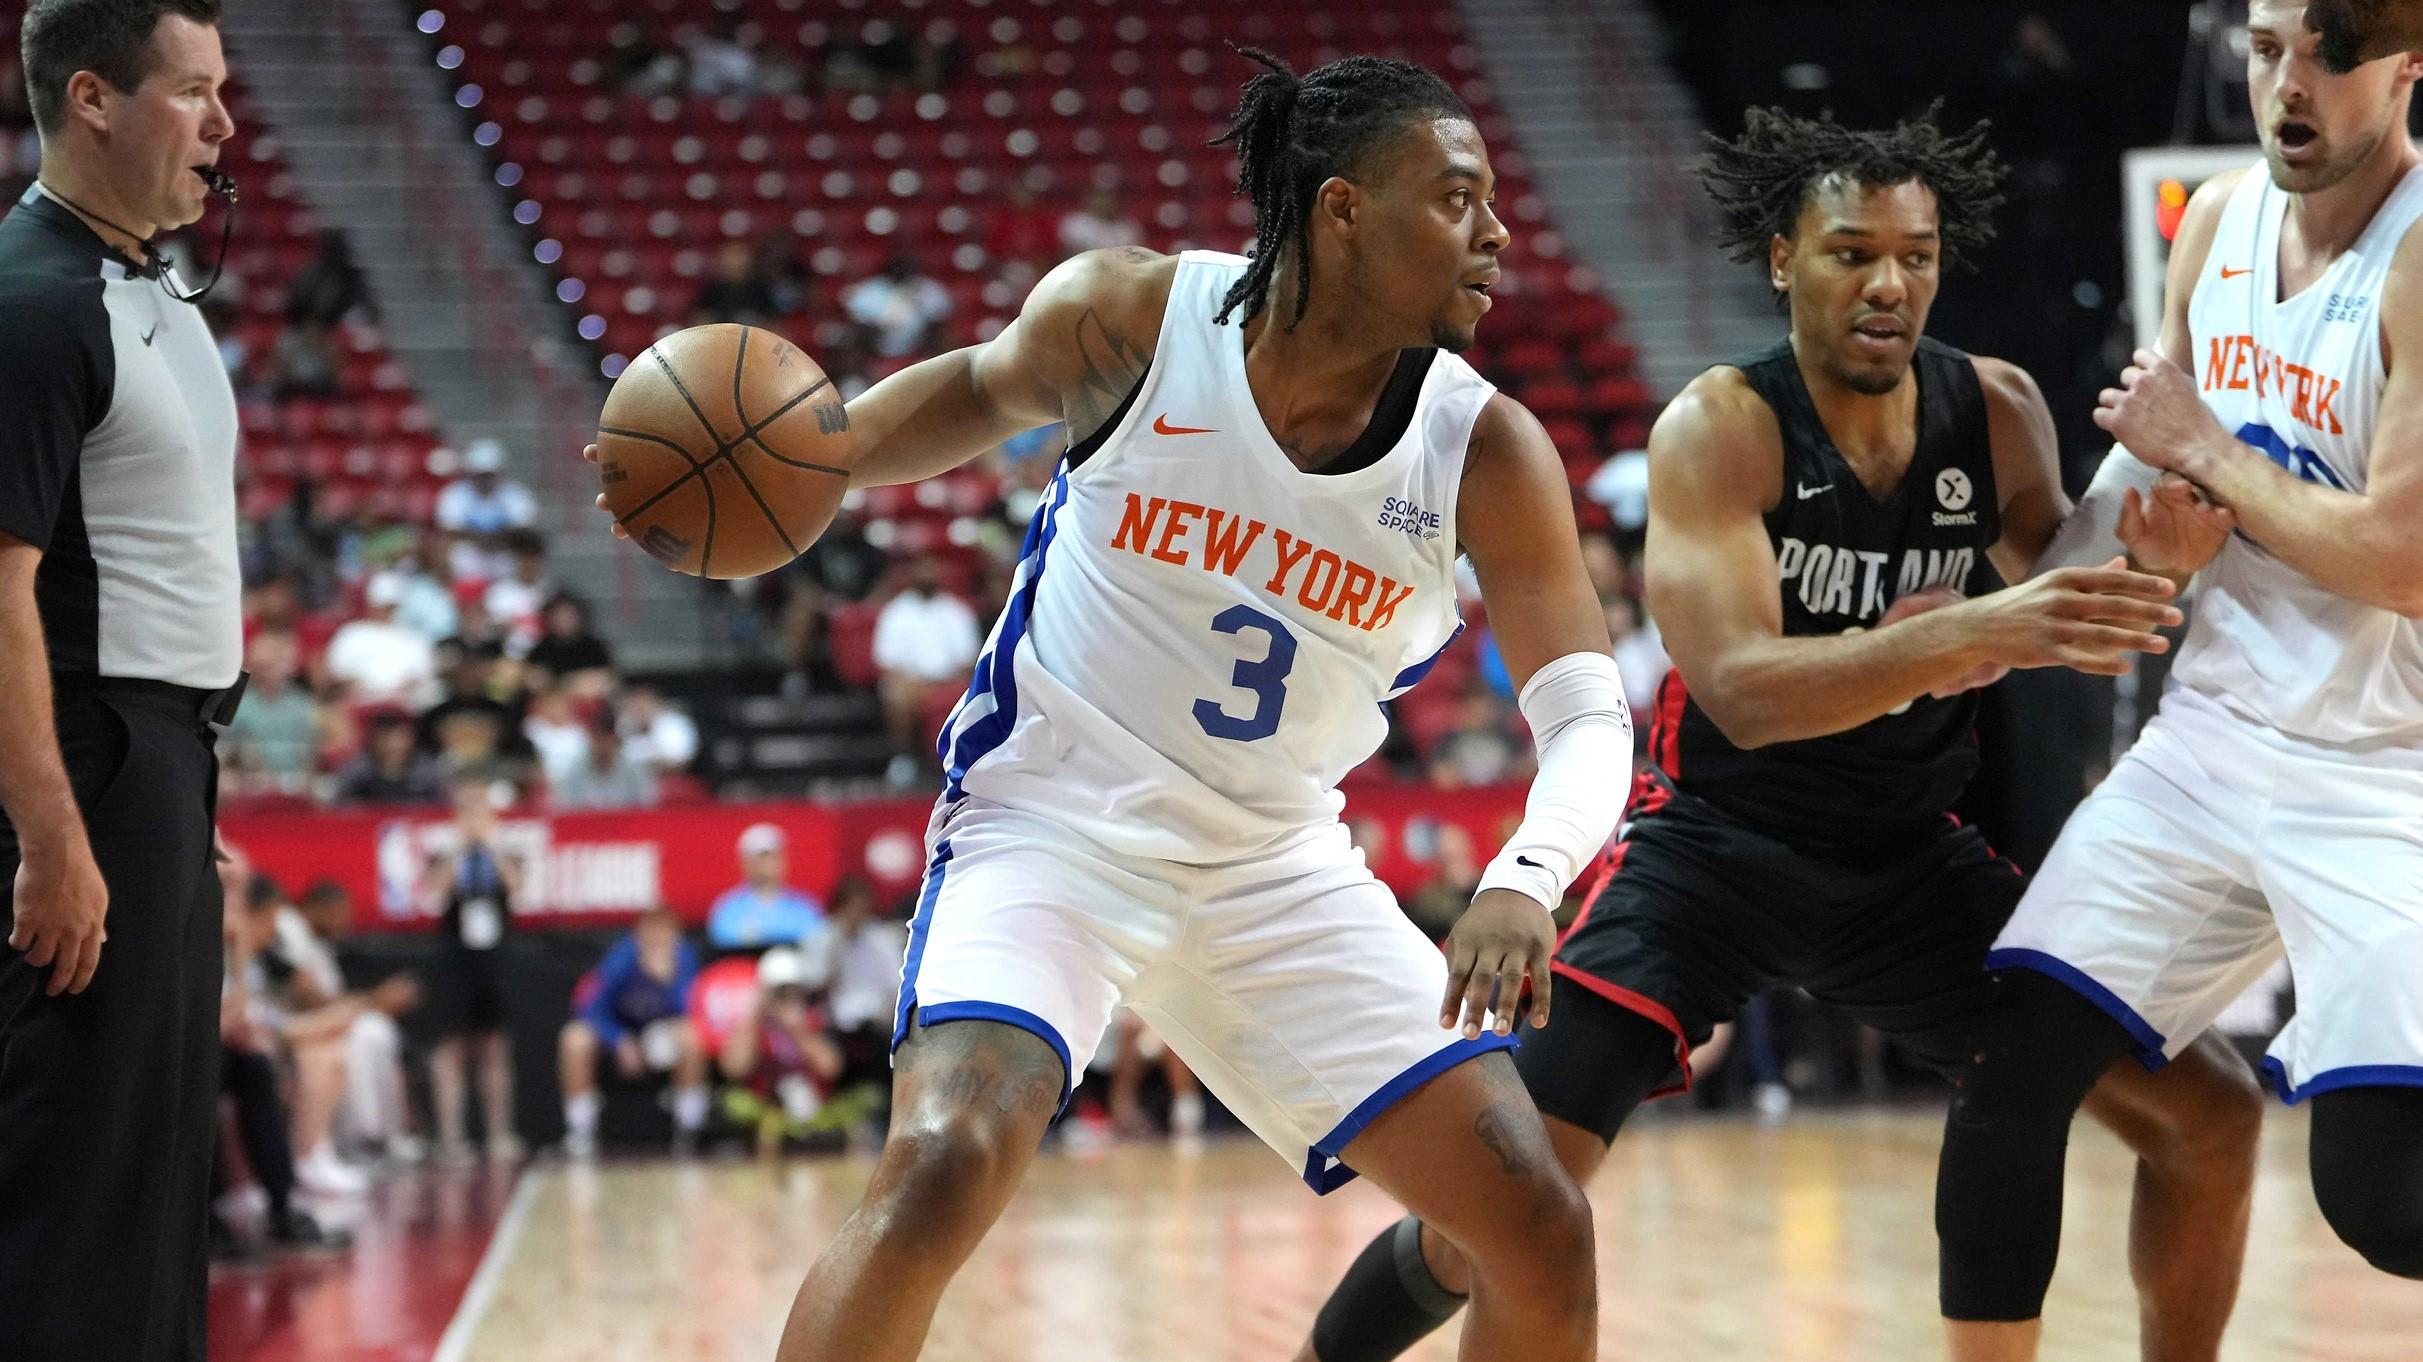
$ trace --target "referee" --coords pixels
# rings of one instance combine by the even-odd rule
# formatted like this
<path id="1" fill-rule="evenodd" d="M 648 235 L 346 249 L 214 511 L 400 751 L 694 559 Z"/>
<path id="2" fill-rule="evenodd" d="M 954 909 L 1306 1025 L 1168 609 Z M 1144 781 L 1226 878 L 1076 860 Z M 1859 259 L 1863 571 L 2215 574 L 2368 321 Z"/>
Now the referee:
<path id="1" fill-rule="evenodd" d="M 205 1237 L 217 1101 L 223 905 L 213 866 L 214 731 L 240 691 L 240 615 L 233 474 L 237 408 L 212 338 L 185 290 L 147 244 L 156 233 L 196 221 L 232 123 L 220 99 L 219 0 L 32 0 L 21 26 L 22 63 L 42 145 L 40 179 L 0 224 L 0 814 L 0 913 L 10 928 L 0 956 L 0 1357 L 12 1362 L 203 1362 L 207 1279 Z"/>

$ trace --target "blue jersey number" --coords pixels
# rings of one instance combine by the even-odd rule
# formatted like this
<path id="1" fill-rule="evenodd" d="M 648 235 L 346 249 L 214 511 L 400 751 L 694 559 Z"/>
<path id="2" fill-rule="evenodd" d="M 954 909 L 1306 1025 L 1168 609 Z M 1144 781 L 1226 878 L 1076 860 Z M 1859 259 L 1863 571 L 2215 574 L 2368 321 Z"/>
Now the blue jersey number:
<path id="1" fill-rule="evenodd" d="M 1250 628 L 1265 633 L 1269 643 L 1262 659 L 1236 661 L 1230 685 L 1254 693 L 1257 702 L 1252 714 L 1241 718 L 1230 714 L 1209 699 L 1196 699 L 1192 713 L 1209 736 L 1237 741 L 1253 741 L 1271 736 L 1277 730 L 1286 698 L 1284 684 L 1295 662 L 1297 641 L 1280 619 L 1240 603 L 1214 617 L 1211 626 L 1218 633 L 1237 634 Z"/>
<path id="2" fill-rule="evenodd" d="M 2247 423 L 2236 432 L 2236 438 L 2262 452 L 2272 461 L 2302 480 L 2318 483 L 2342 491 L 2346 490 L 2343 481 L 2322 457 L 2313 450 L 2291 444 L 2271 428 L 2259 423 Z"/>

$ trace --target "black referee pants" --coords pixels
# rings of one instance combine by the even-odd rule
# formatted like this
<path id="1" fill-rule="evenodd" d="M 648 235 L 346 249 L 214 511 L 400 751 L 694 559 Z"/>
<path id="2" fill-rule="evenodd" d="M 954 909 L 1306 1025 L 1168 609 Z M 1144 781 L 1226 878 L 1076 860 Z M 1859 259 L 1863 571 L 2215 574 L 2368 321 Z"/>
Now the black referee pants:
<path id="1" fill-rule="evenodd" d="M 63 754 L 109 896 L 106 942 L 94 980 L 81 995 L 46 996 L 47 975 L 0 943 L 0 1359 L 28 1362 L 204 1362 L 207 1298 L 206 1228 L 219 1086 L 223 900 L 213 861 L 216 761 L 208 728 L 149 697 L 62 694 L 57 698 Z M 0 922 L 10 921 L 18 850 L 14 832 L 0 821 Z"/>

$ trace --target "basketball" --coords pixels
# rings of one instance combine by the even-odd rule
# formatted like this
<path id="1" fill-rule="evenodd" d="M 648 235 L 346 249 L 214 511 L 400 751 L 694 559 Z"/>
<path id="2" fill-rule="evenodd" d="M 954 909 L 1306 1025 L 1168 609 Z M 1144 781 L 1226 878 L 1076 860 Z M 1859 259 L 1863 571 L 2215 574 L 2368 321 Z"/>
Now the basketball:
<path id="1" fill-rule="evenodd" d="M 596 445 L 605 507 L 640 547 L 677 573 L 731 580 L 756 576 L 787 564 L 824 530 L 848 487 L 848 418 L 842 399 L 820 367 L 802 351 L 772 331 L 735 323 L 688 328 L 657 341 L 630 363 L 616 381 L 601 412 Z"/>

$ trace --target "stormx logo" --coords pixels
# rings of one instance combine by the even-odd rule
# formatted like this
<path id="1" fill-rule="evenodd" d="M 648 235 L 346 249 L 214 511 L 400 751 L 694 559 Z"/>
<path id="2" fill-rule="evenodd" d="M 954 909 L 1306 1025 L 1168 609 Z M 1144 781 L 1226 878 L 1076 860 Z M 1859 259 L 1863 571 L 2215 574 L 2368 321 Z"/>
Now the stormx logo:
<path id="1" fill-rule="evenodd" d="M 1384 528 L 1400 530 L 1414 538 L 1434 541 L 1441 536 L 1441 520 L 1438 513 L 1426 510 L 1406 498 L 1388 497 L 1375 523 Z"/>
<path id="2" fill-rule="evenodd" d="M 1938 527 L 1976 525 L 1978 513 L 1968 509 L 1974 497 L 1973 485 L 1964 470 L 1950 467 L 1939 473 L 1935 479 L 1934 490 L 1942 509 L 1932 515 L 1932 524 Z"/>

